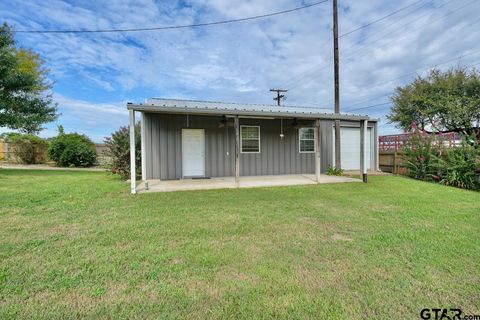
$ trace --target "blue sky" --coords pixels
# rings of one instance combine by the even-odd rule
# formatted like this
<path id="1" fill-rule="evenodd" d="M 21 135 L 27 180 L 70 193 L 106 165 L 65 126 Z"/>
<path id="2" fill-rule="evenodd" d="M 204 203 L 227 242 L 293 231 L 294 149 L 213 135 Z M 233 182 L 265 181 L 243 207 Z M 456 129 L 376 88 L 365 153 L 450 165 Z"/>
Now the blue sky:
<path id="1" fill-rule="evenodd" d="M 270 87 L 282 87 L 289 89 L 286 104 L 314 106 L 333 109 L 333 78 L 331 28 L 331 2 L 273 18 L 203 28 L 116 34 L 17 34 L 16 38 L 21 47 L 30 48 L 41 54 L 51 72 L 51 80 L 55 83 L 53 93 L 61 115 L 55 123 L 47 124 L 42 136 L 55 136 L 57 124 L 62 124 L 67 131 L 85 133 L 97 142 L 128 121 L 126 101 L 141 102 L 150 97 L 179 98 L 252 103 L 273 103 Z M 341 103 L 343 111 L 386 102 L 395 87 L 409 82 L 417 74 L 424 75 L 432 65 L 443 69 L 459 65 L 480 64 L 480 44 L 479 24 L 480 0 L 423 0 L 398 14 L 340 39 L 341 67 Z M 10 23 L 18 30 L 36 29 L 96 29 L 154 27 L 240 18 L 293 8 L 311 1 L 275 0 L 228 1 L 223 0 L 163 1 L 82 1 L 38 0 L 18 1 L 0 1 L 0 20 Z M 340 35 L 416 1 L 340 0 Z M 380 135 L 398 132 L 384 117 L 390 108 L 387 104 L 354 112 L 381 118 Z"/>

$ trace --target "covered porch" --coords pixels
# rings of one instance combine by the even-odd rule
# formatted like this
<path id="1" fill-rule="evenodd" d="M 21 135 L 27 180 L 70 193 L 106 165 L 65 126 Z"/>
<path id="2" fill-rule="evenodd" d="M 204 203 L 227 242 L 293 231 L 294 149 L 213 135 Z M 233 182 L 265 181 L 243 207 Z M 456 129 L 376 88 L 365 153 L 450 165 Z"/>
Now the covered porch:
<path id="1" fill-rule="evenodd" d="M 234 188 L 271 187 L 276 186 L 309 185 L 309 184 L 361 182 L 361 180 L 344 176 L 331 176 L 321 174 L 318 178 L 313 174 L 297 174 L 293 175 L 252 176 L 242 176 L 238 178 L 238 186 L 234 177 L 223 177 L 204 179 L 155 180 L 150 180 L 142 181 L 137 187 L 137 193 L 179 191 L 217 189 Z"/>
<path id="2" fill-rule="evenodd" d="M 322 113 L 316 110 L 293 107 L 288 108 L 257 105 L 244 105 L 223 103 L 153 99 L 151 104 L 143 105 L 128 104 L 130 116 L 131 193 L 163 191 L 280 186 L 361 181 L 353 178 L 324 175 L 328 167 L 332 166 L 333 130 L 343 126 L 358 128 L 358 135 L 348 140 L 357 147 L 355 155 L 364 182 L 367 181 L 367 160 L 370 156 L 366 151 L 367 133 L 370 118 L 366 116 Z M 141 182 L 137 185 L 135 162 L 136 155 L 135 144 L 135 112 L 141 113 Z"/>

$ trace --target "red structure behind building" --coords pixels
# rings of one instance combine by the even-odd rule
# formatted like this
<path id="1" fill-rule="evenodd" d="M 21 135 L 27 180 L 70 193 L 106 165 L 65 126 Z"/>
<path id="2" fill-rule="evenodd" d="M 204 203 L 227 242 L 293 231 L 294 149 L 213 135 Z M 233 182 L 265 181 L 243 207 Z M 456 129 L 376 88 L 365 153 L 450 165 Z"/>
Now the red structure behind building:
<path id="1" fill-rule="evenodd" d="M 412 134 L 410 133 L 404 133 L 400 134 L 388 135 L 379 136 L 379 150 L 401 150 L 409 140 Z M 449 132 L 451 133 L 446 133 L 442 134 L 442 140 L 445 146 L 452 147 L 456 145 L 460 142 L 461 138 L 459 134 L 454 132 Z"/>

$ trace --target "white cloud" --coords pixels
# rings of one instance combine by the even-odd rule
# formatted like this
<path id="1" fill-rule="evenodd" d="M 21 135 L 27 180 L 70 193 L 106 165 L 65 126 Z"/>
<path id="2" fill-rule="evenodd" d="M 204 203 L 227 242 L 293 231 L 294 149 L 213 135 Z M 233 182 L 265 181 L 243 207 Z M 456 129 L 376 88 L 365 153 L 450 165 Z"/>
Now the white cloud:
<path id="1" fill-rule="evenodd" d="M 126 101 L 114 103 L 94 103 L 82 100 L 68 98 L 62 95 L 56 94 L 53 99 L 58 105 L 58 109 L 61 114 L 58 120 L 54 123 L 49 125 L 46 131 L 42 132 L 42 136 L 52 136 L 58 134 L 55 130 L 57 125 L 63 125 L 66 132 L 77 132 L 86 134 L 96 142 L 102 142 L 103 138 L 109 135 L 120 127 L 128 124 L 128 112 L 126 106 Z"/>
<path id="2" fill-rule="evenodd" d="M 274 86 L 285 86 L 288 91 L 288 104 L 312 104 L 331 108 L 333 104 L 333 90 L 331 26 L 331 2 L 307 9 L 268 19 L 206 28 L 120 34 L 81 34 L 17 35 L 23 46 L 35 48 L 47 60 L 55 82 L 80 87 L 86 84 L 96 88 L 99 96 L 105 93 L 117 95 L 121 103 L 101 104 L 96 96 L 78 99 L 70 93 L 69 97 L 56 95 L 63 105 L 64 117 L 78 118 L 75 130 L 87 130 L 99 135 L 111 132 L 110 117 L 116 118 L 116 125 L 123 121 L 124 100 L 139 92 L 145 93 L 144 98 L 156 96 L 267 103 L 273 102 L 268 90 Z M 412 72 L 425 73 L 425 68 L 466 53 L 478 47 L 479 37 L 473 26 L 478 22 L 479 3 L 467 0 L 453 1 L 444 0 L 436 2 L 424 1 L 381 22 L 340 39 L 342 106 L 346 108 L 361 101 L 370 100 L 360 107 L 385 101 L 395 86 L 410 81 L 414 75 L 395 80 L 391 80 Z M 16 1 L 0 4 L 0 14 L 19 29 L 79 29 L 148 27 L 211 21 L 249 16 L 296 7 L 302 4 L 295 0 L 236 1 L 210 0 L 194 0 L 186 3 L 178 1 L 112 1 L 96 3 L 86 2 L 75 5 L 60 0 L 50 1 Z M 412 0 L 390 1 L 364 1 L 344 0 L 340 7 L 340 34 L 349 31 L 409 4 Z M 381 117 L 388 111 L 387 106 L 358 111 Z M 465 64 L 479 62 L 479 53 L 466 56 L 460 61 Z M 386 132 L 394 131 L 392 126 L 382 121 L 381 129 Z M 440 66 L 446 68 L 456 65 L 458 61 Z"/>

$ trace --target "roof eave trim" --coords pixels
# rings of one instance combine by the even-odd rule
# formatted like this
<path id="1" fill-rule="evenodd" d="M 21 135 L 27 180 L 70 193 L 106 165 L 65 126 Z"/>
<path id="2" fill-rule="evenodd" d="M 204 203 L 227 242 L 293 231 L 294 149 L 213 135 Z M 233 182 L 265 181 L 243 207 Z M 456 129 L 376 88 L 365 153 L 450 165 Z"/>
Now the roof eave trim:
<path id="1" fill-rule="evenodd" d="M 163 113 L 186 114 L 211 115 L 227 115 L 260 116 L 272 116 L 305 119 L 315 119 L 338 120 L 367 120 L 376 122 L 377 120 L 367 116 L 357 115 L 348 115 L 342 114 L 338 115 L 330 113 L 304 113 L 282 112 L 253 111 L 249 110 L 214 109 L 198 108 L 193 109 L 193 108 L 170 107 L 150 105 L 127 104 L 127 109 L 142 112 L 148 111 L 149 112 Z"/>

